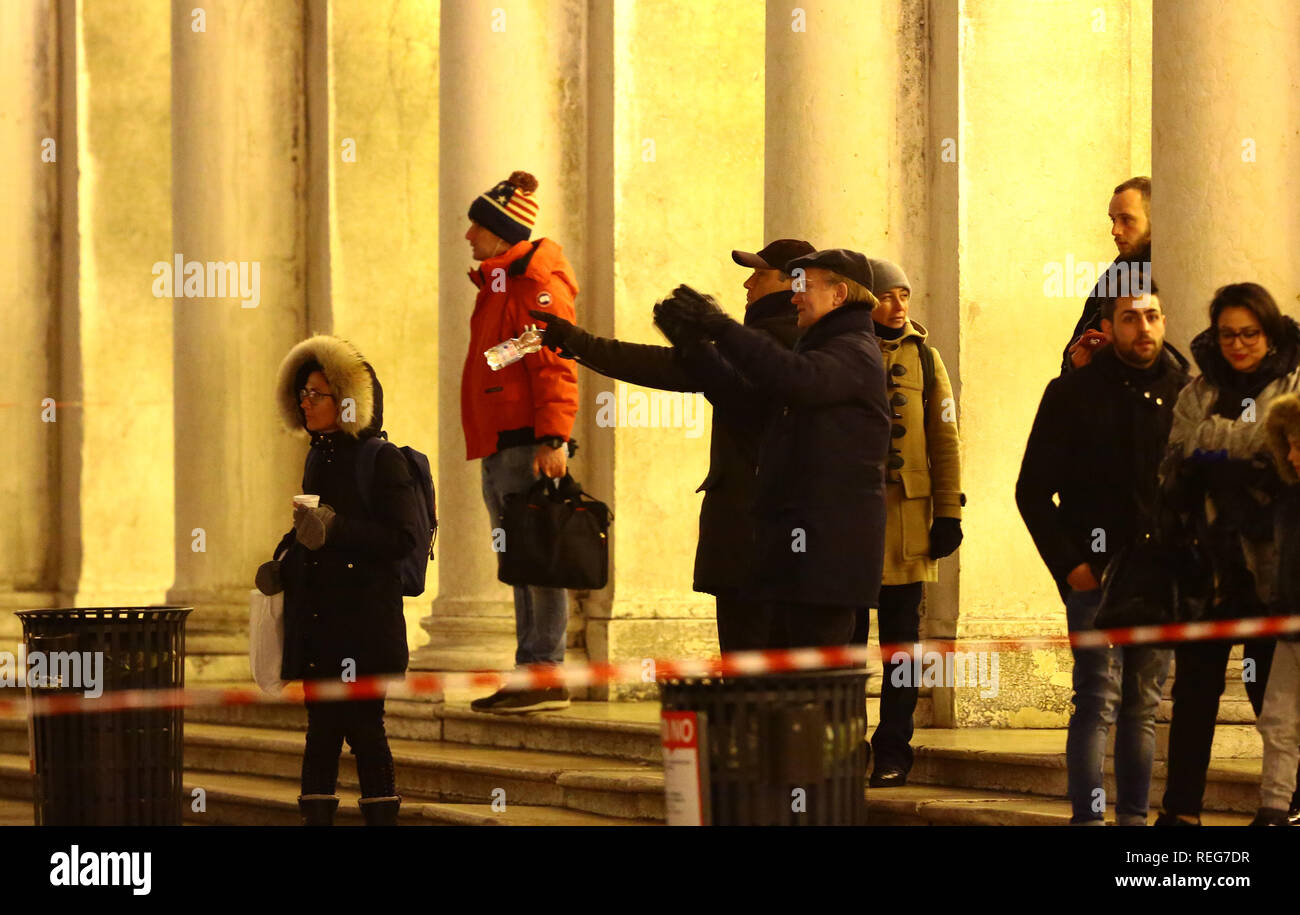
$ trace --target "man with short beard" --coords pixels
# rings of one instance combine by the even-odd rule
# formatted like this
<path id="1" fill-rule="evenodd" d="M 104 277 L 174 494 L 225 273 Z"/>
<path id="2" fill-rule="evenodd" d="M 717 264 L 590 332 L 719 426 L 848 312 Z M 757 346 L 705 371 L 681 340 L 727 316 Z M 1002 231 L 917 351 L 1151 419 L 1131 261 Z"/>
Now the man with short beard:
<path id="1" fill-rule="evenodd" d="M 1084 309 L 1063 356 L 1061 375 L 1086 365 L 1096 350 L 1110 342 L 1101 328 L 1103 299 L 1125 293 L 1139 294 L 1148 290 L 1140 288 L 1123 288 L 1149 279 L 1151 238 L 1150 211 L 1151 179 L 1144 176 L 1128 179 L 1114 189 L 1108 212 L 1112 227 L 1112 236 L 1118 251 L 1116 259 L 1098 279 L 1085 303 Z"/>
<path id="2" fill-rule="evenodd" d="M 1149 295 L 1104 299 L 1100 327 L 1113 344 L 1095 353 L 1087 366 L 1051 381 L 1043 395 L 1025 451 L 1015 496 L 1023 519 L 1064 600 L 1070 632 L 1093 629 L 1101 599 L 1100 581 L 1111 557 L 1155 532 L 1159 465 L 1169 434 L 1178 393 L 1187 380 L 1187 362 L 1164 345 L 1165 319 L 1154 282 Z M 1103 825 L 1106 801 L 1102 786 L 1107 732 L 1118 711 L 1115 752 L 1116 816 L 1118 825 L 1145 825 L 1155 744 L 1155 714 L 1171 659 L 1170 650 L 1134 645 L 1107 649 L 1073 649 L 1074 708 L 1068 726 L 1066 761 L 1073 825 Z M 1144 569 L 1130 580 L 1141 581 Z"/>

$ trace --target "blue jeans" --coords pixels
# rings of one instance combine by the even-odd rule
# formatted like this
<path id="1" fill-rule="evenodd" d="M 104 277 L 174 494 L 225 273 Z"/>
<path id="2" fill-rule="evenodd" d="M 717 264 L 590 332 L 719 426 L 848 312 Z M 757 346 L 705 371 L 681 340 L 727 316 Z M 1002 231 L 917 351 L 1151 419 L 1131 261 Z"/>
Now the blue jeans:
<path id="1" fill-rule="evenodd" d="M 1115 806 L 1118 821 L 1147 815 L 1155 742 L 1155 716 L 1172 657 L 1172 651 L 1137 645 L 1117 648 L 1073 650 L 1074 709 L 1069 720 L 1066 751 L 1068 791 L 1072 807 L 1072 824 L 1104 819 L 1106 801 L 1103 786 L 1103 768 L 1109 727 L 1117 721 L 1114 768 L 1118 796 Z M 1100 589 L 1083 592 L 1071 591 L 1066 600 L 1068 627 L 1071 632 L 1093 629 L 1101 594 Z"/>
<path id="2" fill-rule="evenodd" d="M 564 661 L 566 629 L 568 615 L 567 594 L 564 589 L 514 586 L 517 649 L 515 659 L 517 665 L 545 663 L 560 664 Z M 532 461 L 536 451 L 536 445 L 528 444 L 508 447 L 482 460 L 482 491 L 493 529 L 500 525 L 505 495 L 524 492 L 537 480 L 532 471 Z"/>

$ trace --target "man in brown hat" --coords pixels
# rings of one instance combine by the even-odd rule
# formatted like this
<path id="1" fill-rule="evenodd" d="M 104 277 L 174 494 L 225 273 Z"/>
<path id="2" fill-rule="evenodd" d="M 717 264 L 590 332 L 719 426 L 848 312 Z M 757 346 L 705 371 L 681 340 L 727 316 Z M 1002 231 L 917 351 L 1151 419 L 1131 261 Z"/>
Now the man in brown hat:
<path id="1" fill-rule="evenodd" d="M 703 491 L 693 589 L 716 596 L 719 643 L 723 652 L 758 649 L 769 644 L 768 617 L 764 604 L 743 598 L 742 591 L 753 574 L 748 562 L 757 448 L 763 417 L 714 406 L 709 472 L 697 491 Z M 539 322 L 546 322 L 545 344 L 577 359 L 579 363 L 607 377 L 662 390 L 698 392 L 702 383 L 683 365 L 672 347 L 635 344 L 593 335 L 551 313 L 532 312 Z M 783 270 L 786 262 L 815 250 L 806 240 L 778 239 L 756 253 L 732 251 L 732 260 L 753 270 L 743 284 L 746 291 L 745 325 L 763 334 L 787 350 L 799 334 L 791 276 Z"/>

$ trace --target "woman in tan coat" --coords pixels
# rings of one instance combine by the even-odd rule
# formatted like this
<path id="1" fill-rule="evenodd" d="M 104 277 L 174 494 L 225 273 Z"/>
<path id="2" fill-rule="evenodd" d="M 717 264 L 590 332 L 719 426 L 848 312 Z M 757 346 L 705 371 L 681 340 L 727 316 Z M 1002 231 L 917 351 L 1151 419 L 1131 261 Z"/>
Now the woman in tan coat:
<path id="1" fill-rule="evenodd" d="M 960 520 L 965 498 L 961 491 L 959 447 L 955 402 L 945 367 L 937 351 L 926 343 L 927 330 L 908 319 L 910 284 L 901 268 L 889 261 L 873 260 L 873 291 L 880 303 L 872 315 L 884 359 L 893 424 L 893 436 L 886 472 L 886 536 L 883 577 L 879 603 L 880 644 L 912 644 L 919 639 L 919 610 L 924 582 L 937 581 L 937 560 L 954 553 L 962 539 Z M 913 681 L 911 660 L 892 665 L 886 656 L 881 690 L 880 719 L 872 738 L 874 765 L 871 787 L 904 786 L 914 758 L 910 743 L 919 684 Z M 869 626 L 866 611 L 861 612 L 854 641 L 865 644 Z"/>

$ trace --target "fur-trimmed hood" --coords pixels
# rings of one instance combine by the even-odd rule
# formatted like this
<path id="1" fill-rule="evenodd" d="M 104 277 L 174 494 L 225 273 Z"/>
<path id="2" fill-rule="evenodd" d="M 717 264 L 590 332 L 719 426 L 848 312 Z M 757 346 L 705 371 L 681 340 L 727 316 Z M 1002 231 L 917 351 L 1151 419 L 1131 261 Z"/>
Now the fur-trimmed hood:
<path id="1" fill-rule="evenodd" d="M 319 363 L 334 395 L 340 411 L 339 427 L 347 434 L 357 439 L 373 436 L 381 430 L 383 421 L 382 389 L 372 367 L 349 341 L 330 335 L 316 335 L 295 345 L 282 361 L 277 374 L 276 397 L 283 422 L 290 430 L 307 434 L 297 392 L 301 385 L 297 377 L 302 367 L 313 361 Z"/>
<path id="2" fill-rule="evenodd" d="M 1278 473 L 1283 481 L 1293 485 L 1300 482 L 1299 478 L 1287 457 L 1290 450 L 1288 436 L 1300 438 L 1300 397 L 1294 394 L 1279 396 L 1274 400 L 1269 410 L 1266 421 L 1266 429 L 1269 445 L 1274 457 Z"/>

